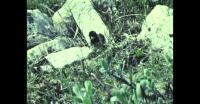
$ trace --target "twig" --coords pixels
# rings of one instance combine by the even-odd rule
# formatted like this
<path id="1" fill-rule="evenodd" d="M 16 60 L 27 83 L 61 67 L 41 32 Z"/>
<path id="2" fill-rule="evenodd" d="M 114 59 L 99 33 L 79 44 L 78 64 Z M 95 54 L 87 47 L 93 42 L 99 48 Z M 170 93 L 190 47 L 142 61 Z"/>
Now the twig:
<path id="1" fill-rule="evenodd" d="M 94 73 L 89 74 L 91 75 L 99 82 L 102 87 L 103 85 L 103 89 L 106 90 L 106 91 L 108 95 L 108 99 L 110 99 L 112 95 L 111 96 L 111 91 L 110 90 L 107 86 L 98 79 Z"/>
<path id="2" fill-rule="evenodd" d="M 124 59 L 123 64 L 121 71 L 121 75 L 119 76 L 124 77 L 123 74 L 123 69 L 124 71 L 126 61 Z"/>
<path id="3" fill-rule="evenodd" d="M 56 13 L 46 5 L 44 4 L 40 4 L 40 6 L 41 6 L 48 10 L 48 13 L 50 11 L 52 13 Z"/>
<path id="4" fill-rule="evenodd" d="M 98 82 L 98 84 L 99 82 L 101 86 L 105 87 L 105 85 L 98 79 L 94 73 L 89 74 L 92 75 Z"/>
<path id="5" fill-rule="evenodd" d="M 127 14 L 129 15 L 125 15 L 121 16 L 114 20 L 114 22 L 118 21 L 120 19 L 125 17 L 136 16 L 143 15 L 141 14 Z"/>
<path id="6" fill-rule="evenodd" d="M 109 74 L 111 75 L 117 79 L 117 80 L 122 82 L 126 84 L 132 88 L 130 89 L 135 89 L 135 85 L 130 84 L 126 79 L 122 78 L 121 78 L 117 76 L 112 73 Z"/>
<path id="7" fill-rule="evenodd" d="M 74 40 L 77 35 L 78 33 L 78 26 L 76 26 L 76 30 L 73 38 Z"/>

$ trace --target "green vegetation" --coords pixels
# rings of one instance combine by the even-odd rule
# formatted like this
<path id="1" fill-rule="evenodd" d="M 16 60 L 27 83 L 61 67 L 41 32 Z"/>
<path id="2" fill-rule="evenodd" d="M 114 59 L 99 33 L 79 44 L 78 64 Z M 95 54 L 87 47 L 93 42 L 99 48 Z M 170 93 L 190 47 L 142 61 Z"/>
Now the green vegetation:
<path id="1" fill-rule="evenodd" d="M 76 95 L 75 97 L 74 95 L 73 101 L 74 99 L 73 103 L 77 104 L 78 103 L 88 104 L 92 104 L 92 93 L 93 95 L 92 88 L 92 82 L 90 81 L 85 81 L 84 86 L 85 84 L 85 88 L 82 88 L 77 84 L 73 86 L 73 91 Z"/>
<path id="2" fill-rule="evenodd" d="M 64 4 L 65 0 L 27 0 L 27 9 L 39 9 L 40 11 L 45 13 L 51 16 L 56 11 Z"/>
<path id="3" fill-rule="evenodd" d="M 145 41 L 129 40 L 130 36 L 135 37 L 140 33 L 142 24 L 147 14 L 152 10 L 155 5 L 160 4 L 173 8 L 173 0 L 98 0 L 98 2 L 94 2 L 95 9 L 97 10 L 105 23 L 108 27 L 116 43 L 112 49 L 108 50 L 103 47 L 101 51 L 94 52 L 89 58 L 69 65 L 62 69 L 57 69 L 51 68 L 51 70 L 46 71 L 41 69 L 40 66 L 49 65 L 49 63 L 45 62 L 35 65 L 27 64 L 27 104 L 67 104 L 71 103 L 76 104 L 173 104 L 173 60 L 163 54 L 158 50 L 153 50 L 150 48 L 151 42 L 147 40 Z M 65 0 L 27 0 L 27 9 L 38 9 L 42 12 L 47 14 L 50 16 L 64 4 Z M 130 34 L 126 36 L 124 33 Z M 78 42 L 82 40 L 74 40 Z"/>

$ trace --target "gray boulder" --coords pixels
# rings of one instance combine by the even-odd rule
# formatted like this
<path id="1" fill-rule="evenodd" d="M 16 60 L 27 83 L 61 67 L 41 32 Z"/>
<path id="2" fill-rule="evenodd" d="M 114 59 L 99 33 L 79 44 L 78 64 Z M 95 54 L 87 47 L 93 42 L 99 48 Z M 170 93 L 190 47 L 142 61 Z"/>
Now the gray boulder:
<path id="1" fill-rule="evenodd" d="M 42 13 L 37 9 L 33 10 L 27 10 L 27 45 L 28 47 L 32 47 L 39 44 L 54 38 L 56 36 L 56 32 L 52 24 L 52 22 L 51 18 L 50 18 L 45 14 Z"/>

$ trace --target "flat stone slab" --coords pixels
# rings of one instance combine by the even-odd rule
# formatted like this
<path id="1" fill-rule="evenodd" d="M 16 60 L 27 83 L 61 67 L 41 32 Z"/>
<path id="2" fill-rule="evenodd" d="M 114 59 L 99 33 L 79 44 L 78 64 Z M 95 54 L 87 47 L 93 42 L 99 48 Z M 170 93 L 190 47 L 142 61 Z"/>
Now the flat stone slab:
<path id="1" fill-rule="evenodd" d="M 93 4 L 91 0 L 67 0 L 61 9 L 60 9 L 56 12 L 52 18 L 53 20 L 54 26 L 59 27 L 61 27 L 58 25 L 61 25 L 69 23 L 70 19 L 69 20 L 70 16 L 74 16 L 73 17 L 76 23 L 80 29 L 84 36 L 88 44 L 91 45 L 91 41 L 89 35 L 90 32 L 93 31 L 97 33 L 97 34 L 101 34 L 104 36 L 105 40 L 106 43 L 110 42 L 114 42 L 112 37 L 110 35 L 109 31 L 107 27 L 102 20 L 100 16 L 95 9 L 94 10 Z M 61 28 L 63 28 L 62 26 Z"/>
<path id="2" fill-rule="evenodd" d="M 159 49 L 163 50 L 163 56 L 166 56 L 172 60 L 173 58 L 173 9 L 167 7 L 167 6 L 162 5 L 158 5 L 154 7 L 154 8 L 151 12 L 146 18 L 142 26 L 142 30 L 140 34 L 138 35 L 137 39 L 146 40 L 146 39 L 150 39 L 151 43 L 151 49 L 154 50 L 155 48 L 155 50 Z"/>
<path id="3" fill-rule="evenodd" d="M 54 66 L 54 68 L 62 68 L 66 65 L 68 65 L 76 61 L 79 61 L 88 57 L 88 56 L 92 51 L 93 50 L 87 47 L 72 47 L 55 53 L 52 53 L 48 55 L 45 57 L 50 63 L 50 64 Z"/>
<path id="4" fill-rule="evenodd" d="M 27 63 L 31 64 L 35 64 L 37 63 L 43 58 L 47 55 L 51 53 L 52 52 L 54 52 L 66 49 L 68 47 L 67 42 L 66 44 L 67 39 L 62 37 L 58 37 L 53 40 L 42 43 L 32 48 L 27 51 Z"/>

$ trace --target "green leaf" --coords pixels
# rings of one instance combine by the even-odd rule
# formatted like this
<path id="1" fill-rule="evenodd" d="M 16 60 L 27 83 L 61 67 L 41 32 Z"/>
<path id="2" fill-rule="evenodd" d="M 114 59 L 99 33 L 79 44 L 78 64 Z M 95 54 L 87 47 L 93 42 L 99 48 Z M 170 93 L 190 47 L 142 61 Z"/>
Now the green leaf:
<path id="1" fill-rule="evenodd" d="M 73 100 L 73 104 L 78 104 L 82 103 L 82 100 L 76 96 L 75 96 L 71 99 Z"/>
<path id="2" fill-rule="evenodd" d="M 117 96 L 112 96 L 114 97 L 111 97 L 110 101 L 113 102 L 120 102 L 120 101 Z"/>
<path id="3" fill-rule="evenodd" d="M 112 90 L 112 95 L 118 97 L 116 98 L 120 101 L 123 101 L 124 97 L 125 98 L 123 89 L 122 88 L 120 89 L 115 88 L 113 89 Z M 114 99 L 115 99 L 115 98 L 114 97 Z"/>
<path id="4" fill-rule="evenodd" d="M 146 88 L 148 83 L 148 80 L 144 79 L 143 78 L 140 82 L 140 85 L 144 88 Z"/>
<path id="5" fill-rule="evenodd" d="M 136 86 L 136 93 L 137 99 L 139 99 L 143 98 L 142 91 L 140 83 L 137 83 Z"/>
<path id="6" fill-rule="evenodd" d="M 105 70 L 108 70 L 108 61 L 105 59 L 104 58 L 101 62 L 102 65 Z"/>
<path id="7" fill-rule="evenodd" d="M 144 53 L 142 50 L 143 49 L 137 49 L 135 52 L 135 54 L 137 58 L 141 58 L 144 57 L 145 54 Z"/>
<path id="8" fill-rule="evenodd" d="M 92 104 L 92 102 L 90 98 L 91 97 L 86 96 L 85 98 L 84 96 L 83 103 L 84 104 Z"/>
<path id="9" fill-rule="evenodd" d="M 73 91 L 79 99 L 83 100 L 83 99 L 80 89 L 82 88 L 77 84 L 76 83 L 73 87 Z"/>
<path id="10" fill-rule="evenodd" d="M 103 68 L 105 67 L 102 67 L 98 70 L 103 74 L 107 71 Z"/>
<path id="11" fill-rule="evenodd" d="M 91 96 L 92 96 L 92 82 L 90 81 L 85 81 L 85 83 L 84 84 L 88 95 Z"/>
<path id="12" fill-rule="evenodd" d="M 148 69 L 144 69 L 144 76 L 147 77 L 149 76 Z"/>
<path id="13" fill-rule="evenodd" d="M 120 92 L 119 89 L 115 88 L 113 88 L 112 91 L 112 95 L 117 96 L 121 93 Z"/>
<path id="14" fill-rule="evenodd" d="M 125 94 L 125 92 L 126 94 L 128 90 L 128 86 L 126 84 L 122 84 L 122 88 L 120 89 L 121 93 Z"/>
<path id="15" fill-rule="evenodd" d="M 133 92 L 132 99 L 134 102 L 137 100 L 136 92 L 133 88 Z"/>
<path id="16" fill-rule="evenodd" d="M 161 97 L 158 97 L 157 103 L 159 104 L 163 104 L 163 101 Z"/>
<path id="17" fill-rule="evenodd" d="M 118 76 L 121 75 L 121 69 L 120 65 L 117 65 L 116 71 Z"/>

